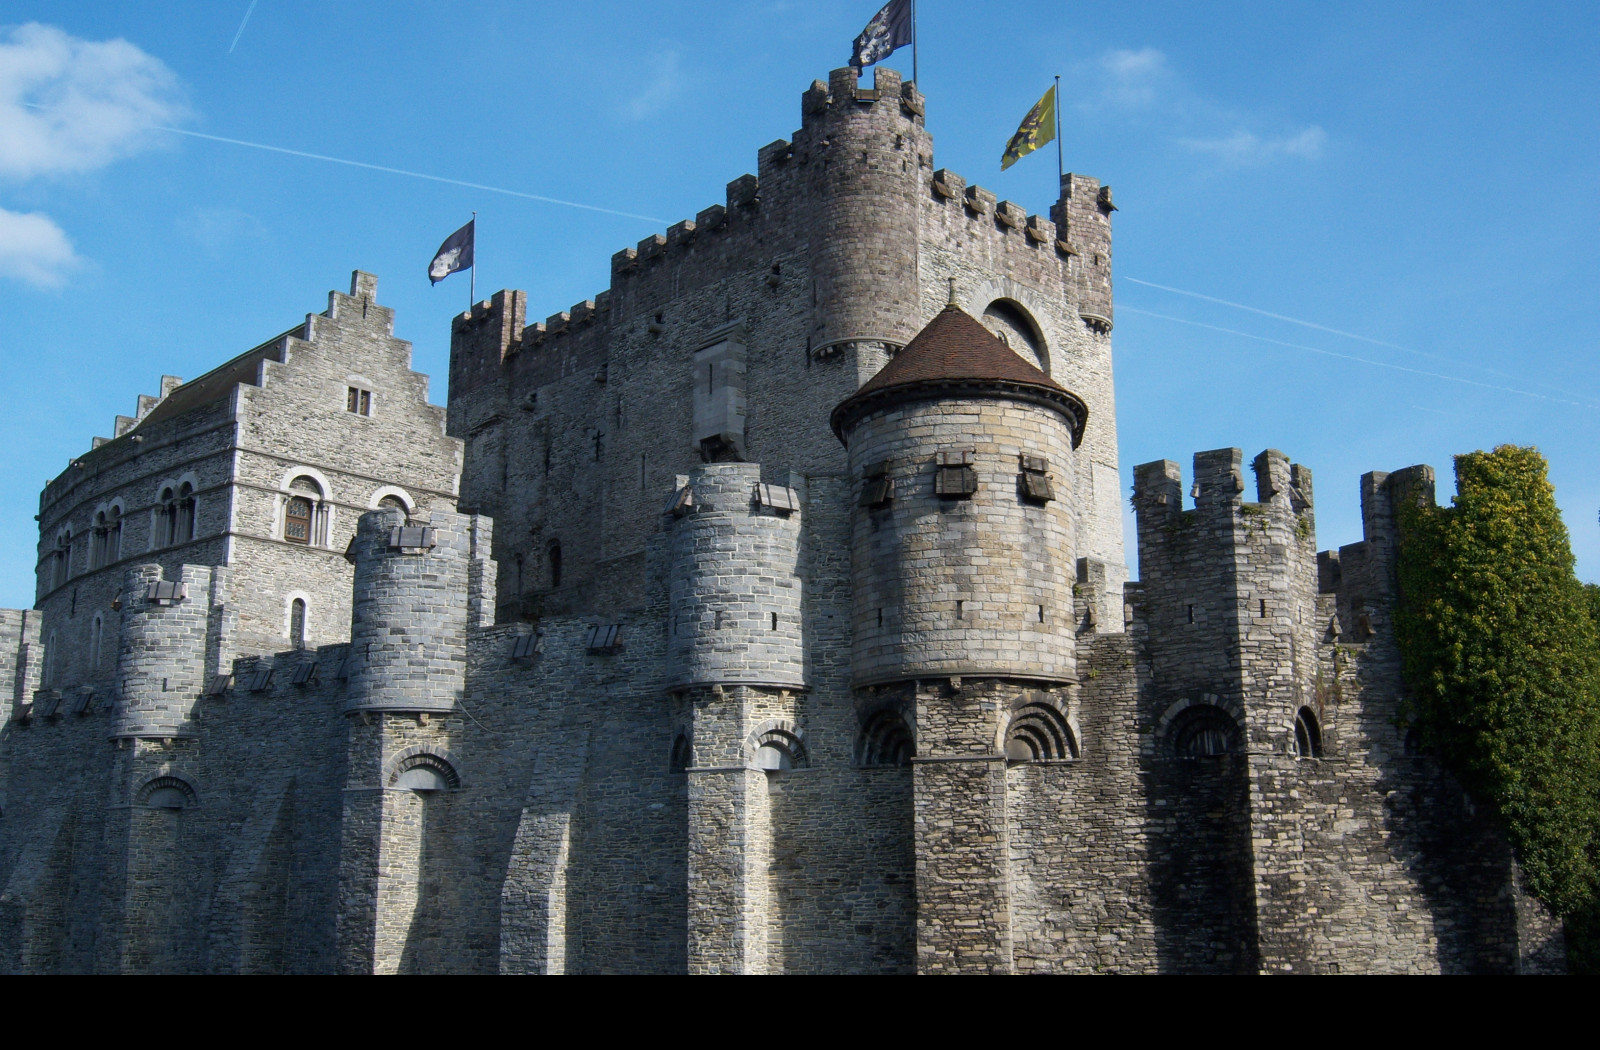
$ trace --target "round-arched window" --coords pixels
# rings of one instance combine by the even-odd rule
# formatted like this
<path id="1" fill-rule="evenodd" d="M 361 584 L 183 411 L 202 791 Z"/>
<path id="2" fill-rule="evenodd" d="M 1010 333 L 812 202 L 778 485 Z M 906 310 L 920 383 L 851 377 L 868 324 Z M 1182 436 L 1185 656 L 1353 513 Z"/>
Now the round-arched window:
<path id="1" fill-rule="evenodd" d="M 1298 758 L 1312 758 L 1321 757 L 1323 750 L 1322 736 L 1319 723 L 1314 712 L 1309 708 L 1301 708 L 1296 717 L 1294 729 L 1295 753 Z"/>
<path id="2" fill-rule="evenodd" d="M 1170 731 L 1172 736 L 1174 752 L 1178 757 L 1209 757 L 1237 752 L 1239 744 L 1239 728 L 1234 719 L 1223 709 L 1210 705 L 1197 705 L 1187 709 L 1175 719 Z"/>

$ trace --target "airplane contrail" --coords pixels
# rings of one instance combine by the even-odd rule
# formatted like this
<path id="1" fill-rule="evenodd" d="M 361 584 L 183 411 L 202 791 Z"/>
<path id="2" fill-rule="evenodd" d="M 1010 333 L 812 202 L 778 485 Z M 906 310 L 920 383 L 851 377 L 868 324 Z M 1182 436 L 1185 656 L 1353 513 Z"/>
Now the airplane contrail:
<path id="1" fill-rule="evenodd" d="M 233 53 L 251 16 L 257 5 L 258 0 L 251 0 L 249 5 L 228 50 L 229 55 Z"/>
<path id="2" fill-rule="evenodd" d="M 1160 319 L 1230 335 L 1344 360 L 1491 390 L 1510 393 L 1580 408 L 1593 408 L 1593 404 L 1554 397 L 1513 387 L 1492 384 L 1443 373 L 1429 371 L 1306 345 L 1288 342 L 1258 335 L 1127 306 L 1118 306 L 1118 311 Z"/>

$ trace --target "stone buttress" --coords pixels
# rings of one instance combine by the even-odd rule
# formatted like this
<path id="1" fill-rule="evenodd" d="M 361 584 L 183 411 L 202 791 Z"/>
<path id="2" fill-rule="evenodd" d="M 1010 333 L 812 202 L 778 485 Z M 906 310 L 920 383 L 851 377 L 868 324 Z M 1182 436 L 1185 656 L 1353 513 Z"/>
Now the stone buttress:
<path id="1" fill-rule="evenodd" d="M 803 488 L 762 484 L 759 463 L 706 464 L 686 477 L 672 499 L 669 658 L 670 686 L 689 706 L 688 803 L 688 965 L 690 973 L 762 973 L 767 969 L 771 832 L 767 774 L 805 762 L 804 732 L 796 725 L 796 694 L 806 687 L 799 563 Z"/>
<path id="2" fill-rule="evenodd" d="M 398 510 L 382 509 L 362 515 L 353 545 L 355 568 L 347 710 L 349 718 L 348 778 L 343 809 L 338 916 L 339 970 L 348 973 L 427 972 L 440 969 L 447 847 L 453 816 L 452 801 L 463 775 L 454 747 L 460 736 L 459 705 L 464 690 L 469 627 L 485 626 L 492 606 L 493 567 L 488 558 L 493 523 L 481 516 L 435 511 L 430 519 L 409 520 Z"/>

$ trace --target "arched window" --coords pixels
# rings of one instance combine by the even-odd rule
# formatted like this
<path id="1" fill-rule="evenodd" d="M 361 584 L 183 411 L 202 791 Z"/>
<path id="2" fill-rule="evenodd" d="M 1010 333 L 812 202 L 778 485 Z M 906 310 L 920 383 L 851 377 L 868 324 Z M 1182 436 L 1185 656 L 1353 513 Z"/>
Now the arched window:
<path id="1" fill-rule="evenodd" d="M 309 476 L 301 475 L 294 478 L 289 484 L 289 495 L 284 507 L 284 523 L 283 538 L 290 543 L 319 546 L 325 545 L 325 539 L 327 511 L 322 488 L 318 482 Z"/>
<path id="2" fill-rule="evenodd" d="M 1301 708 L 1296 716 L 1294 729 L 1295 753 L 1297 758 L 1314 758 L 1321 757 L 1323 753 L 1322 735 L 1317 717 L 1310 708 Z"/>
<path id="3" fill-rule="evenodd" d="M 284 539 L 291 543 L 306 544 L 310 543 L 313 514 L 313 503 L 306 497 L 297 495 L 290 498 L 286 505 L 285 516 Z"/>
<path id="4" fill-rule="evenodd" d="M 144 784 L 135 795 L 135 803 L 152 809 L 173 810 L 183 810 L 193 806 L 198 802 L 194 787 L 184 779 L 178 776 L 165 775 L 153 778 Z"/>
<path id="5" fill-rule="evenodd" d="M 1007 729 L 1005 755 L 1008 760 L 1025 762 L 1073 759 L 1078 757 L 1077 741 L 1064 715 L 1052 705 L 1045 703 L 1030 703 L 1018 709 L 1013 715 Z"/>
<path id="6" fill-rule="evenodd" d="M 561 587 L 562 573 L 562 555 L 561 546 L 559 540 L 552 540 L 548 548 L 548 557 L 550 588 L 554 589 Z"/>
<path id="7" fill-rule="evenodd" d="M 984 310 L 982 321 L 985 326 L 1019 355 L 1042 368 L 1047 366 L 1048 360 L 1043 337 L 1036 322 L 1020 304 L 1008 299 L 996 299 Z"/>
<path id="8" fill-rule="evenodd" d="M 863 724 L 857 748 L 858 764 L 863 767 L 900 767 L 909 765 L 915 753 L 914 736 L 904 717 L 897 710 L 883 709 L 871 715 Z"/>
<path id="9" fill-rule="evenodd" d="M 391 775 L 389 782 L 391 786 L 423 793 L 428 793 L 449 790 L 460 786 L 460 777 L 449 761 L 439 756 L 423 753 L 412 755 L 402 760 Z"/>
<path id="10" fill-rule="evenodd" d="M 158 547 L 168 546 L 175 542 L 177 517 L 176 492 L 171 486 L 162 488 L 154 513 L 152 530 L 153 546 Z"/>
<path id="11" fill-rule="evenodd" d="M 306 649 L 306 620 L 307 608 L 305 600 L 300 598 L 294 598 L 291 603 L 289 615 L 289 634 L 292 647 L 296 649 Z"/>
<path id="12" fill-rule="evenodd" d="M 50 585 L 52 589 L 65 585 L 70 576 L 71 532 L 69 528 L 58 534 L 55 547 L 50 556 Z"/>
<path id="13" fill-rule="evenodd" d="M 1213 705 L 1201 704 L 1187 708 L 1175 719 L 1169 731 L 1172 735 L 1174 754 L 1180 757 L 1207 757 L 1233 753 L 1238 750 L 1240 734 L 1238 724 L 1226 711 Z"/>
<path id="14" fill-rule="evenodd" d="M 107 525 L 105 551 L 106 555 L 104 564 L 111 564 L 120 560 L 123 524 L 121 507 L 114 505 L 109 511 L 109 520 Z"/>
<path id="15" fill-rule="evenodd" d="M 59 648 L 57 644 L 57 632 L 52 629 L 47 640 L 43 664 L 41 668 L 40 681 L 41 686 L 47 688 L 54 686 L 56 677 L 56 668 L 59 661 Z"/>
<path id="16" fill-rule="evenodd" d="M 669 767 L 670 771 L 675 773 L 686 772 L 692 762 L 692 745 L 688 733 L 680 733 L 676 738 L 672 748 Z"/>
<path id="17" fill-rule="evenodd" d="M 807 759 L 804 743 L 797 735 L 783 729 L 774 728 L 763 733 L 756 741 L 755 756 L 755 767 L 766 772 L 780 772 L 805 766 Z"/>
<path id="18" fill-rule="evenodd" d="M 90 550 L 90 569 L 96 569 L 107 563 L 106 552 L 108 517 L 106 511 L 96 511 Z"/>
<path id="19" fill-rule="evenodd" d="M 174 507 L 173 543 L 184 543 L 194 540 L 196 532 L 196 502 L 194 486 L 185 481 L 180 487 Z"/>
<path id="20" fill-rule="evenodd" d="M 386 495 L 378 503 L 378 509 L 394 509 L 409 514 L 409 509 L 405 503 L 400 497 L 393 495 Z"/>

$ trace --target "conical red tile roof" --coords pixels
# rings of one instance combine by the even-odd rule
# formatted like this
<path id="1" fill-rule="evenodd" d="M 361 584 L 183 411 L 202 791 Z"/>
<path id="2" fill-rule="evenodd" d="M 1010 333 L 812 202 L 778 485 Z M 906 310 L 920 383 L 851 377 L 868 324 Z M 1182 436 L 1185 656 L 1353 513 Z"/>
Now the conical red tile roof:
<path id="1" fill-rule="evenodd" d="M 858 420 L 873 409 L 900 401 L 978 393 L 989 395 L 1008 393 L 1055 407 L 1072 421 L 1075 446 L 1080 440 L 1088 411 L 1081 400 L 1024 359 L 953 302 L 935 316 L 889 363 L 833 411 L 831 422 L 841 441 Z"/>

